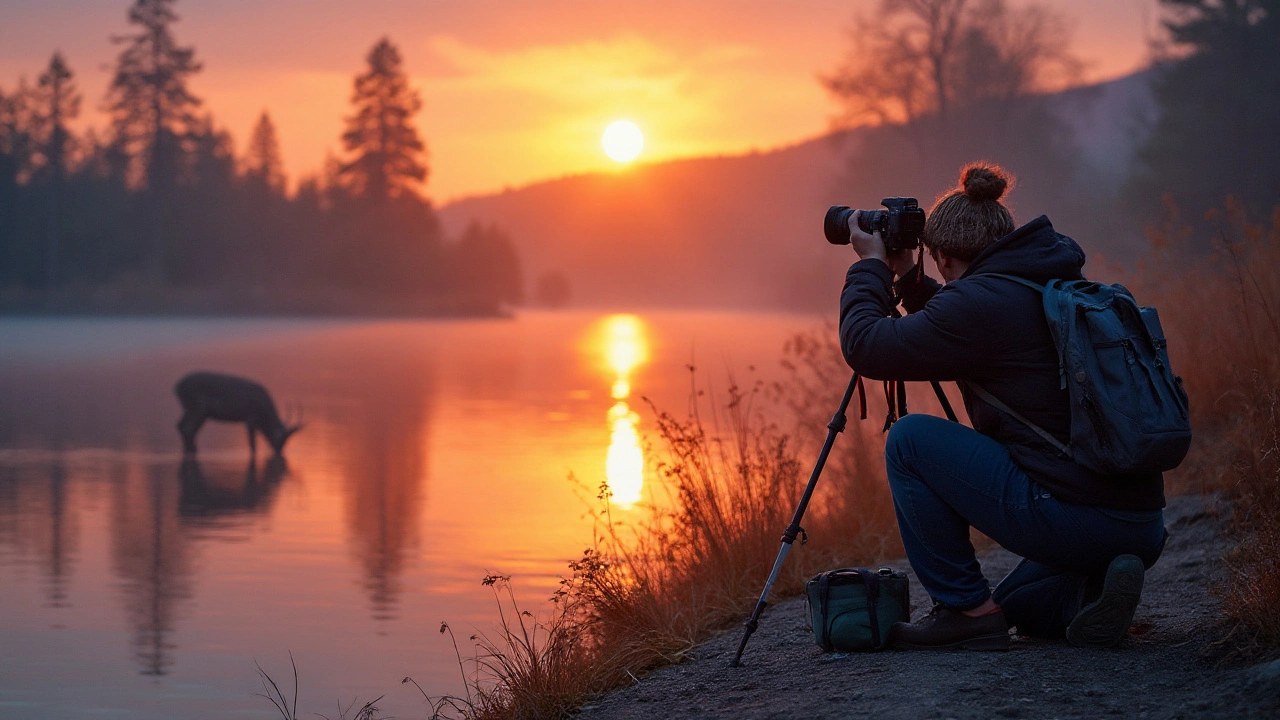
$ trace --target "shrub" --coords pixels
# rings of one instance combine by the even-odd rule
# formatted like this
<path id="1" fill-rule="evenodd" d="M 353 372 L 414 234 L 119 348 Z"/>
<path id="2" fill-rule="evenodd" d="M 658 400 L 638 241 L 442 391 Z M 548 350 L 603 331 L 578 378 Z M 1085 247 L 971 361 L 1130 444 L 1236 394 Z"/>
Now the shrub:
<path id="1" fill-rule="evenodd" d="M 1277 406 L 1280 390 L 1280 281 L 1280 207 L 1272 213 L 1270 228 L 1249 222 L 1244 207 L 1229 198 L 1224 210 L 1211 212 L 1207 217 L 1217 228 L 1208 253 L 1198 246 L 1171 206 L 1166 224 L 1150 233 L 1154 255 L 1149 265 L 1140 268 L 1133 282 L 1139 297 L 1160 307 L 1174 366 L 1182 375 L 1191 400 L 1194 441 L 1186 463 L 1168 477 L 1173 490 L 1222 491 L 1233 503 L 1232 529 L 1240 545 L 1227 557 L 1233 580 L 1223 599 L 1226 611 L 1237 626 L 1245 630 L 1253 649 L 1263 652 L 1280 651 L 1280 570 L 1274 559 L 1280 556 L 1280 449 Z"/>

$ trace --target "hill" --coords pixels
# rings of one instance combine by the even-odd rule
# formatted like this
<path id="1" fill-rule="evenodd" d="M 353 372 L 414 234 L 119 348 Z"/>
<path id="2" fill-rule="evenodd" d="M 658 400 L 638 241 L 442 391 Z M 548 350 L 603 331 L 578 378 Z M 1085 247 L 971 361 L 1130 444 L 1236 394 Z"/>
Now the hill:
<path id="1" fill-rule="evenodd" d="M 516 240 L 529 284 L 546 273 L 559 272 L 569 279 L 573 305 L 615 307 L 694 307 L 832 311 L 852 252 L 826 244 L 821 231 L 823 214 L 832 203 L 874 209 L 883 196 L 915 194 L 926 207 L 937 193 L 955 183 L 955 169 L 933 175 L 919 187 L 900 187 L 877 177 L 901 175 L 891 169 L 857 168 L 859 153 L 884 143 L 901 141 L 902 127 L 877 127 L 844 131 L 766 152 L 643 164 L 623 171 L 568 177 L 447 204 L 439 212 L 446 231 L 455 236 L 471 221 L 499 224 Z M 1080 164 L 1071 171 L 1076 192 L 1064 197 L 1059 168 L 1011 165 L 1021 182 L 1009 201 L 1022 220 L 1047 212 L 1062 232 L 1078 232 L 1087 250 L 1106 235 L 1109 258 L 1123 257 L 1138 233 L 1123 237 L 1108 232 L 1101 208 L 1119 187 L 1151 103 L 1145 73 L 1099 85 L 1071 90 L 1046 98 L 1078 146 Z M 1008 162 L 996 147 L 989 159 Z"/>

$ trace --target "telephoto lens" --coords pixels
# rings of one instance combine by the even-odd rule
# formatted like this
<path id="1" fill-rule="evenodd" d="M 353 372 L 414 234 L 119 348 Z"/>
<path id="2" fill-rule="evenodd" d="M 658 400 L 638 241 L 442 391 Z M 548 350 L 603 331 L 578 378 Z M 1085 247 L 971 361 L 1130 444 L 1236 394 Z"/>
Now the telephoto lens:
<path id="1" fill-rule="evenodd" d="M 828 210 L 824 219 L 824 234 L 829 243 L 837 245 L 846 245 L 850 243 L 848 220 L 855 210 L 847 206 L 831 206 Z"/>
<path id="2" fill-rule="evenodd" d="M 867 210 L 860 212 L 857 222 L 859 229 L 868 234 L 874 235 L 877 232 L 885 233 L 887 226 L 887 215 L 885 211 L 881 210 Z"/>

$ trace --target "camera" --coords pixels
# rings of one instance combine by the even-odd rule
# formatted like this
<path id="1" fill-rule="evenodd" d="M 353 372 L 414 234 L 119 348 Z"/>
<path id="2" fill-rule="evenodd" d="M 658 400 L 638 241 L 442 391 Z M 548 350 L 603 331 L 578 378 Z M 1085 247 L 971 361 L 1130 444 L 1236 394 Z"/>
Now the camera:
<path id="1" fill-rule="evenodd" d="M 880 232 L 887 251 L 913 250 L 919 246 L 926 219 L 925 212 L 919 208 L 917 199 L 912 197 L 893 197 L 883 199 L 881 204 L 888 209 L 861 211 L 858 217 L 858 228 L 869 234 Z M 831 206 L 827 212 L 824 221 L 824 233 L 829 243 L 840 245 L 849 244 L 849 219 L 855 210 L 845 206 Z"/>

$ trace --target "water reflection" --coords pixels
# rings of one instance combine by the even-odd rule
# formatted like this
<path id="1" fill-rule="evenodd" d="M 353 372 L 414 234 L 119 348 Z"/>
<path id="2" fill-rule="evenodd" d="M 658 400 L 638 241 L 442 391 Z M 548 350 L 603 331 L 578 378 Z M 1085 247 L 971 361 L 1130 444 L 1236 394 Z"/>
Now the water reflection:
<path id="1" fill-rule="evenodd" d="M 251 458 L 245 471 L 205 471 L 195 457 L 185 457 L 179 467 L 178 478 L 180 487 L 179 512 L 183 518 L 204 518 L 209 519 L 249 512 L 264 513 L 268 511 L 277 489 L 289 470 L 284 457 L 275 456 L 265 462 L 260 474 L 255 460 Z"/>
<path id="2" fill-rule="evenodd" d="M 47 593 L 47 604 L 54 608 L 69 607 L 68 585 L 71 573 L 71 560 L 74 554 L 74 544 L 69 526 L 74 516 L 68 512 L 67 491 L 67 473 L 62 453 L 57 453 L 50 471 L 49 498 L 49 525 L 46 535 L 48 544 L 46 569 L 48 586 Z"/>
<path id="3" fill-rule="evenodd" d="M 304 671 L 303 716 L 330 706 L 324 698 L 350 697 L 412 672 L 433 695 L 457 691 L 454 654 L 435 631 L 441 618 L 486 628 L 492 620 L 491 597 L 475 580 L 488 570 L 511 572 L 530 582 L 531 609 L 538 607 L 592 528 L 565 474 L 607 475 L 621 502 L 639 499 L 643 464 L 635 412 L 640 393 L 666 408 L 683 402 L 687 389 L 681 359 L 696 338 L 703 355 L 728 347 L 740 363 L 767 361 L 794 327 L 793 319 L 656 313 L 639 318 L 582 313 L 536 313 L 507 322 L 125 320 L 0 322 L 0 649 L 0 697 L 32 717 L 237 717 L 262 714 L 251 665 L 254 657 L 278 659 L 292 649 Z M 300 406 L 310 424 L 288 445 L 288 467 L 249 463 L 243 427 L 218 423 L 202 429 L 199 464 L 183 465 L 173 381 L 199 367 L 257 378 L 284 407 Z M 411 698 L 393 714 L 413 717 L 422 705 Z"/>
<path id="4" fill-rule="evenodd" d="M 171 468 L 134 462 L 115 467 L 111 519 L 114 567 L 122 587 L 126 614 L 133 633 L 134 656 L 145 675 L 165 675 L 172 665 L 171 655 L 176 646 L 170 638 L 175 629 L 179 605 L 193 597 L 193 548 L 177 521 L 181 489 L 174 481 Z"/>
<path id="5" fill-rule="evenodd" d="M 41 572 L 45 607 L 59 609 L 71 607 L 69 586 L 72 578 L 80 530 L 76 515 L 70 511 L 69 480 L 64 455 L 55 451 L 47 468 L 43 463 L 0 466 L 0 546 L 8 546 L 35 557 Z"/>
<path id="6" fill-rule="evenodd" d="M 629 506 L 639 501 L 642 497 L 644 460 L 637 429 L 638 415 L 633 412 L 626 401 L 631 392 L 631 375 L 636 368 L 648 360 L 649 354 L 646 330 L 641 320 L 633 315 L 620 314 L 608 317 L 603 321 L 604 353 L 607 364 L 615 375 L 611 393 L 616 402 L 609 410 L 607 417 L 610 429 L 610 444 L 606 458 L 606 476 L 615 505 Z"/>
<path id="7" fill-rule="evenodd" d="M 343 461 L 348 522 L 353 539 L 353 549 L 363 569 L 363 586 L 369 597 L 374 620 L 390 620 L 396 618 L 399 598 L 403 591 L 403 576 L 420 543 L 420 521 L 427 478 L 431 418 L 434 401 L 434 375 L 426 352 L 409 352 L 401 356 L 378 358 L 378 373 L 354 373 L 346 379 L 354 404 L 343 413 L 340 432 L 348 439 L 348 451 Z"/>

